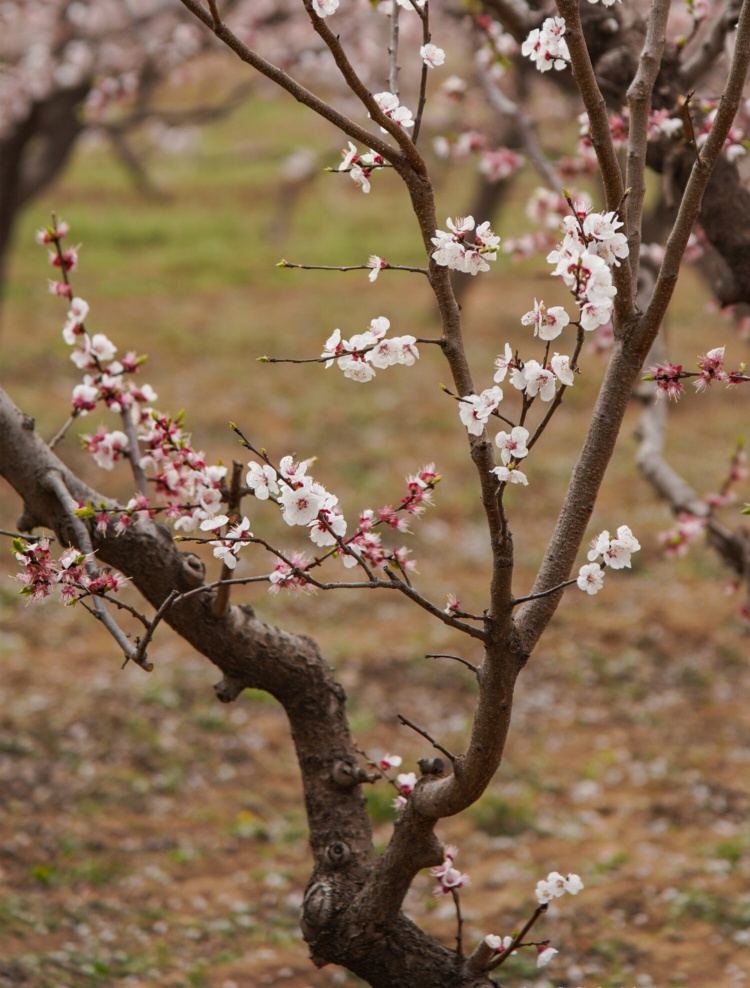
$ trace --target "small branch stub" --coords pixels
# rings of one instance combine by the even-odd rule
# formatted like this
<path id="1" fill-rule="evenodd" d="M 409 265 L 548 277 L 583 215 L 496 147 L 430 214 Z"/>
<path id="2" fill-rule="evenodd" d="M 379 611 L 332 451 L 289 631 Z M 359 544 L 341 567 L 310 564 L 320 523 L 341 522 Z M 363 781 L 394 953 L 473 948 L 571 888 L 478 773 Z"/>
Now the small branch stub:
<path id="1" fill-rule="evenodd" d="M 230 703 L 237 699 L 237 698 L 245 688 L 246 684 L 241 681 L 225 675 L 222 680 L 214 685 L 214 690 L 218 700 L 223 703 Z"/>

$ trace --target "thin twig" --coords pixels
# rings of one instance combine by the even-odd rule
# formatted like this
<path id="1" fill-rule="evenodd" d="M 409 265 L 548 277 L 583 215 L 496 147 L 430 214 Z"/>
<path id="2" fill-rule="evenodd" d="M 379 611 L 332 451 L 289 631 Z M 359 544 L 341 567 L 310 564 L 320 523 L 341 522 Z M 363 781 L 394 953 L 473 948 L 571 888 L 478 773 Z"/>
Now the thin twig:
<path id="1" fill-rule="evenodd" d="M 49 449 L 54 449 L 57 444 L 64 438 L 68 430 L 76 418 L 78 413 L 74 412 L 48 443 Z"/>
<path id="2" fill-rule="evenodd" d="M 168 610 L 180 595 L 178 591 L 173 589 L 162 603 L 154 616 L 147 626 L 145 635 L 141 638 L 136 639 L 137 645 L 136 653 L 132 657 L 138 664 L 142 664 L 146 657 L 146 649 L 152 639 L 156 628 Z"/>
<path id="3" fill-rule="evenodd" d="M 181 0 L 184 6 L 215 33 L 217 37 L 241 59 L 282 88 L 298 101 L 332 123 L 354 140 L 364 145 L 393 163 L 402 158 L 401 154 L 378 135 L 359 125 L 308 90 L 277 66 L 269 62 L 248 46 L 222 22 L 219 27 L 208 10 L 204 8 L 200 0 Z M 389 125 L 392 136 L 401 129 L 382 114 L 365 85 L 359 81 L 357 94 L 371 112 L 376 122 Z M 321 18 L 311 12 L 311 20 L 323 23 Z M 329 29 L 327 34 L 336 41 Z"/>
<path id="4" fill-rule="evenodd" d="M 426 732 L 400 713 L 397 713 L 398 720 L 405 726 L 410 728 L 430 742 L 433 746 L 448 758 L 453 765 L 458 758 L 442 745 L 434 739 Z"/>
<path id="5" fill-rule="evenodd" d="M 235 524 L 239 521 L 242 495 L 241 488 L 242 465 L 237 461 L 233 461 L 233 469 L 229 494 L 228 514 L 231 522 Z M 230 596 L 230 585 L 224 582 L 230 578 L 232 569 L 223 561 L 220 578 L 220 585 L 212 607 L 212 613 L 217 617 L 222 617 L 228 609 Z"/>
<path id="6" fill-rule="evenodd" d="M 434 659 L 441 658 L 448 658 L 456 661 L 464 665 L 477 675 L 480 671 L 479 667 L 471 663 L 462 657 L 447 653 L 426 653 L 424 658 L 430 658 Z"/>
<path id="7" fill-rule="evenodd" d="M 563 582 L 562 582 L 553 587 L 541 592 L 531 594 L 513 599 L 512 604 L 514 606 L 533 600 L 540 599 L 554 594 L 567 587 L 577 583 L 577 577 Z"/>
<path id="8" fill-rule="evenodd" d="M 456 952 L 459 958 L 463 958 L 463 940 L 462 936 L 463 930 L 463 919 L 460 904 L 460 897 L 457 889 L 451 888 L 451 893 L 456 910 L 457 923 L 456 944 Z"/>
<path id="9" fill-rule="evenodd" d="M 421 69 L 420 85 L 418 102 L 412 139 L 416 146 L 420 131 L 426 103 L 426 99 L 427 79 L 429 75 L 429 67 L 424 60 Z M 415 5 L 414 9 L 419 15 L 422 21 L 423 31 L 423 46 L 429 44 L 431 40 L 431 34 L 429 24 L 429 4 L 422 9 Z"/>
<path id="10" fill-rule="evenodd" d="M 630 120 L 625 184 L 629 193 L 626 211 L 626 232 L 629 248 L 628 262 L 631 274 L 631 295 L 635 298 L 639 268 L 642 219 L 646 190 L 645 174 L 648 139 L 648 123 L 653 89 L 660 69 L 666 37 L 667 20 L 670 7 L 670 0 L 654 0 L 649 13 L 646 36 L 639 61 L 637 73 L 627 92 Z"/>
<path id="11" fill-rule="evenodd" d="M 0 536 L 5 536 L 13 538 L 20 538 L 31 543 L 40 541 L 46 538 L 51 543 L 57 541 L 54 537 L 45 535 L 37 536 L 8 531 L 0 529 Z"/>
<path id="12" fill-rule="evenodd" d="M 372 270 L 372 266 L 367 264 L 340 266 L 303 264 L 289 262 L 283 259 L 276 266 L 282 268 L 306 270 L 312 270 L 344 272 L 366 270 Z M 429 277 L 429 272 L 426 268 L 412 266 L 391 264 L 387 262 L 381 270 L 389 270 L 404 271 L 414 273 L 419 273 Z"/>
<path id="13" fill-rule="evenodd" d="M 399 96 L 398 73 L 399 73 L 398 58 L 399 30 L 399 23 L 400 5 L 393 1 L 391 13 L 391 34 L 390 43 L 388 51 L 389 55 L 389 89 L 391 93 L 397 97 Z"/>

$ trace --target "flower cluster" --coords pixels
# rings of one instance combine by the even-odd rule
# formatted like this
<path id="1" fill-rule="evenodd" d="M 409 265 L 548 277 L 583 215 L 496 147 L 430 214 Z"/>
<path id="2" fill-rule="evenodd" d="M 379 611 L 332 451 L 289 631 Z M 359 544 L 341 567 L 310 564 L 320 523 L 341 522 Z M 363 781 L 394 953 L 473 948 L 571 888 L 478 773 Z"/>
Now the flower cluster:
<path id="1" fill-rule="evenodd" d="M 489 148 L 486 135 L 474 130 L 467 130 L 456 135 L 436 137 L 433 143 L 433 147 L 437 155 L 442 158 L 450 158 L 457 161 L 464 160 L 471 154 L 477 154 L 479 170 L 490 183 L 499 182 L 509 177 L 525 163 L 525 157 L 506 147 Z"/>
<path id="2" fill-rule="evenodd" d="M 490 416 L 497 408 L 503 397 L 503 391 L 498 385 L 485 390 L 479 395 L 472 394 L 462 397 L 459 403 L 459 417 L 470 435 L 481 436 Z"/>
<path id="3" fill-rule="evenodd" d="M 564 239 L 547 257 L 547 261 L 554 265 L 553 276 L 560 276 L 573 295 L 580 308 L 578 323 L 582 329 L 589 331 L 610 322 L 616 290 L 612 280 L 611 267 L 619 265 L 621 259 L 628 256 L 629 251 L 626 236 L 618 231 L 622 224 L 614 212 L 608 213 L 588 212 L 587 206 L 576 206 L 574 215 L 566 216 L 562 224 Z"/>
<path id="4" fill-rule="evenodd" d="M 538 902 L 543 905 L 548 903 L 554 898 L 562 896 L 567 892 L 572 895 L 578 894 L 584 887 L 579 875 L 571 873 L 564 877 L 559 873 L 554 871 L 548 874 L 547 878 L 538 882 L 535 891 Z"/>
<path id="5" fill-rule="evenodd" d="M 369 193 L 371 173 L 374 166 L 381 166 L 385 163 L 382 156 L 372 151 L 360 155 L 355 145 L 349 140 L 347 149 L 342 150 L 342 161 L 338 168 L 338 172 L 348 172 L 352 180 L 362 189 L 363 193 Z"/>
<path id="6" fill-rule="evenodd" d="M 138 429 L 138 439 L 145 444 L 145 451 L 139 462 L 141 468 L 153 470 L 154 490 L 168 501 L 167 518 L 174 523 L 175 529 L 187 533 L 195 530 L 200 523 L 219 514 L 223 497 L 222 486 L 227 470 L 224 466 L 207 464 L 204 453 L 192 447 L 190 434 L 184 431 L 180 418 L 175 419 L 152 410 L 143 410 Z"/>
<path id="7" fill-rule="evenodd" d="M 23 569 L 16 577 L 22 588 L 20 593 L 32 600 L 40 600 L 50 595 L 53 588 L 58 588 L 63 604 L 73 604 L 81 595 L 117 592 L 126 584 L 126 578 L 115 572 L 91 576 L 85 567 L 92 562 L 93 554 L 85 554 L 74 548 L 65 549 L 58 560 L 52 556 L 49 539 L 45 537 L 33 542 L 20 538 L 13 539 L 14 556 Z"/>
<path id="8" fill-rule="evenodd" d="M 515 388 L 524 392 L 530 398 L 538 395 L 541 401 L 546 402 L 551 401 L 555 395 L 558 381 L 568 387 L 574 385 L 574 377 L 568 356 L 555 352 L 546 367 L 542 365 L 537 361 L 532 359 L 524 362 L 518 360 L 512 369 L 510 381 Z"/>
<path id="9" fill-rule="evenodd" d="M 252 461 L 248 463 L 247 485 L 259 500 L 273 499 L 281 508 L 284 521 L 291 526 L 306 526 L 310 531 L 310 538 L 317 546 L 335 546 L 346 533 L 347 524 L 338 506 L 338 497 L 330 493 L 320 484 L 307 475 L 307 470 L 312 461 L 294 461 L 290 455 L 281 459 L 278 472 L 268 464 L 262 464 Z M 286 574 L 280 570 L 276 583 Z"/>
<path id="10" fill-rule="evenodd" d="M 449 845 L 445 850 L 445 857 L 442 864 L 432 869 L 430 874 L 438 880 L 432 894 L 437 898 L 457 891 L 468 886 L 470 882 L 469 876 L 454 867 L 455 858 L 458 852 L 457 848 Z"/>
<path id="11" fill-rule="evenodd" d="M 70 358 L 78 368 L 85 371 L 83 382 L 74 388 L 72 396 L 73 411 L 77 415 L 86 415 L 95 408 L 98 402 L 103 402 L 112 412 L 120 412 L 135 403 L 149 403 L 156 400 L 157 396 L 150 384 L 137 385 L 128 378 L 136 372 L 145 359 L 130 351 L 120 360 L 113 359 L 118 348 L 102 333 L 89 335 L 83 327 L 90 308 L 84 299 L 73 297 L 62 332 L 66 343 L 74 348 Z"/>
<path id="12" fill-rule="evenodd" d="M 731 379 L 724 368 L 725 347 L 719 347 L 711 350 L 699 358 L 698 366 L 701 371 L 693 384 L 698 392 L 703 392 L 715 381 L 726 383 Z"/>
<path id="13" fill-rule="evenodd" d="M 614 570 L 631 567 L 631 556 L 641 548 L 639 543 L 628 526 L 624 525 L 618 527 L 616 536 L 611 539 L 609 531 L 605 530 L 590 543 L 591 547 L 587 557 L 590 562 L 581 567 L 576 581 L 579 588 L 591 595 L 598 593 L 603 587 L 604 575 L 603 567 L 608 566 Z"/>
<path id="14" fill-rule="evenodd" d="M 503 399 L 503 390 L 499 386 L 510 373 L 510 384 L 525 394 L 527 399 L 533 399 L 538 396 L 541 401 L 548 402 L 554 398 L 558 384 L 568 387 L 574 384 L 574 375 L 569 356 L 555 352 L 545 367 L 533 358 L 525 362 L 513 354 L 510 344 L 505 343 L 504 352 L 495 359 L 495 385 L 478 394 L 462 396 L 459 401 L 459 416 L 470 435 L 480 436 L 489 420 Z M 518 461 L 528 455 L 529 431 L 521 426 L 513 426 L 510 433 L 502 431 L 497 434 L 495 441 L 501 453 L 501 464 L 492 470 L 500 482 L 527 485 L 528 481 L 526 475 L 518 469 Z M 536 310 L 544 316 L 543 304 L 535 303 Z M 550 317 L 560 324 L 563 320 L 554 312 Z M 528 322 L 536 314 L 532 312 L 523 318 Z"/>
<path id="15" fill-rule="evenodd" d="M 434 464 L 427 464 L 418 474 L 407 477 L 407 493 L 401 500 L 398 508 L 387 505 L 377 511 L 368 508 L 360 515 L 358 528 L 355 534 L 346 541 L 345 552 L 340 556 L 345 567 L 352 568 L 361 561 L 370 566 L 379 567 L 392 563 L 403 572 L 415 570 L 414 562 L 408 559 L 409 550 L 404 547 L 389 551 L 383 546 L 381 536 L 376 527 L 385 525 L 401 533 L 409 531 L 407 514 L 418 517 L 432 504 L 432 491 L 441 478 L 436 474 Z"/>
<path id="16" fill-rule="evenodd" d="M 254 537 L 247 517 L 243 517 L 240 522 L 228 528 L 224 538 L 219 541 L 214 541 L 209 544 L 213 547 L 213 555 L 220 560 L 228 569 L 232 570 L 236 567 L 237 557 L 241 549 L 251 543 L 246 539 Z M 213 531 L 229 525 L 230 519 L 224 513 L 202 521 L 200 527 L 204 531 Z"/>
<path id="17" fill-rule="evenodd" d="M 446 222 L 451 232 L 437 230 L 432 242 L 437 248 L 431 255 L 436 264 L 458 271 L 472 275 L 489 270 L 488 260 L 496 260 L 500 238 L 494 235 L 488 220 L 481 224 L 476 229 L 473 242 L 467 242 L 465 237 L 475 229 L 475 222 L 472 215 L 451 220 L 449 217 Z"/>
<path id="18" fill-rule="evenodd" d="M 49 263 L 63 269 L 65 281 L 49 283 L 54 294 L 70 299 L 70 305 L 62 332 L 64 341 L 73 348 L 70 359 L 84 372 L 83 383 L 73 388 L 72 405 L 74 415 L 87 415 L 101 401 L 112 411 L 121 412 L 136 403 L 148 403 L 156 400 L 156 394 L 148 383 L 138 386 L 127 378 L 135 374 L 146 357 L 139 357 L 133 352 L 128 353 L 120 360 L 113 359 L 118 348 L 102 333 L 90 335 L 85 328 L 85 321 L 90 311 L 88 303 L 82 298 L 73 296 L 67 274 L 76 268 L 78 256 L 76 248 L 62 250 L 61 242 L 69 232 L 68 224 L 62 221 L 36 232 L 37 243 L 54 246 L 49 253 Z M 111 468 L 112 458 L 102 451 L 101 459 L 106 468 Z"/>
<path id="19" fill-rule="evenodd" d="M 492 953 L 487 964 L 486 970 L 496 967 L 510 956 L 517 953 L 519 948 L 536 946 L 538 968 L 546 966 L 559 951 L 550 945 L 548 940 L 537 942 L 522 942 L 521 933 L 516 929 L 512 935 L 500 936 L 493 934 L 485 935 L 483 943 L 485 948 Z M 539 906 L 531 920 L 523 929 L 527 932 L 552 899 L 567 893 L 575 895 L 585 887 L 577 874 L 568 874 L 566 878 L 557 872 L 550 872 L 547 878 L 538 882 L 535 891 Z M 505 955 L 498 959 L 492 955 Z"/>
<path id="20" fill-rule="evenodd" d="M 396 784 L 399 794 L 393 801 L 392 805 L 395 810 L 399 812 L 405 808 L 408 800 L 417 784 L 417 778 L 415 773 L 412 772 L 408 773 L 400 773 L 397 777 Z"/>
<path id="21" fill-rule="evenodd" d="M 500 483 L 529 484 L 526 475 L 517 467 L 518 461 L 526 457 L 528 453 L 527 443 L 530 435 L 527 429 L 521 426 L 514 426 L 509 433 L 502 431 L 495 436 L 495 443 L 501 453 L 501 465 L 497 466 L 491 471 L 497 478 Z"/>
<path id="22" fill-rule="evenodd" d="M 684 555 L 687 551 L 690 544 L 703 536 L 706 530 L 706 519 L 686 512 L 680 512 L 676 520 L 676 525 L 668 531 L 660 534 L 659 540 L 668 556 L 675 557 Z"/>
<path id="23" fill-rule="evenodd" d="M 389 119 L 400 126 L 405 129 L 409 129 L 414 126 L 414 122 L 412 112 L 406 107 L 400 104 L 398 96 L 388 91 L 373 94 L 373 99 L 382 113 Z M 387 133 L 386 129 L 381 127 L 382 133 Z"/>
<path id="24" fill-rule="evenodd" d="M 383 369 L 395 364 L 413 365 L 419 356 L 415 337 L 409 335 L 385 338 L 390 326 L 390 321 L 382 316 L 371 320 L 369 328 L 364 333 L 356 334 L 347 340 L 342 339 L 341 332 L 337 327 L 327 341 L 321 355 L 327 369 L 335 362 L 347 378 L 361 382 L 370 381 L 376 374 L 375 368 Z"/>
<path id="25" fill-rule="evenodd" d="M 543 23 L 541 28 L 533 29 L 521 47 L 521 53 L 533 61 L 540 72 L 545 72 L 552 69 L 561 70 L 565 68 L 570 61 L 569 51 L 564 36 L 566 28 L 564 19 L 560 17 L 549 17 Z"/>
<path id="26" fill-rule="evenodd" d="M 314 589 L 309 583 L 304 574 L 309 565 L 310 560 L 302 553 L 292 552 L 288 561 L 279 559 L 269 577 L 270 583 L 269 592 L 276 595 L 283 588 L 287 590 L 302 592 L 307 594 L 312 593 Z"/>
<path id="27" fill-rule="evenodd" d="M 123 457 L 127 457 L 129 450 L 129 441 L 127 435 L 120 430 L 107 431 L 103 425 L 93 434 L 83 434 L 81 438 L 83 449 L 92 455 L 98 466 L 103 469 L 112 470 L 115 463 Z"/>
<path id="28" fill-rule="evenodd" d="M 715 381 L 723 383 L 730 388 L 738 384 L 750 380 L 745 374 L 745 366 L 743 362 L 737 370 L 725 371 L 725 347 L 716 347 L 698 358 L 698 372 L 684 371 L 683 365 L 666 362 L 650 367 L 644 380 L 656 382 L 657 388 L 657 398 L 665 394 L 668 398 L 678 400 L 684 390 L 682 380 L 686 378 L 695 378 L 693 384 L 698 392 L 703 392 Z"/>

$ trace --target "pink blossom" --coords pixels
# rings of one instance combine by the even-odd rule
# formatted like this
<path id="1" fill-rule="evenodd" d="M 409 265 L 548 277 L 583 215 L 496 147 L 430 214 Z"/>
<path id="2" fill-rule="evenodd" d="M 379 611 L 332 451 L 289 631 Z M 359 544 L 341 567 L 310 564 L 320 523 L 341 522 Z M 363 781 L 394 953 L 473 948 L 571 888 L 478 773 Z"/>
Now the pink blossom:
<path id="1" fill-rule="evenodd" d="M 304 575 L 308 565 L 308 559 L 301 553 L 291 553 L 289 564 L 283 560 L 278 560 L 273 572 L 269 576 L 270 583 L 269 592 L 273 594 L 278 594 L 281 588 L 297 592 L 302 592 L 308 594 L 313 592 L 315 588 L 310 585 Z"/>
<path id="2" fill-rule="evenodd" d="M 74 411 L 80 415 L 84 415 L 95 408 L 97 400 L 99 396 L 99 389 L 91 384 L 91 378 L 87 375 L 84 379 L 84 383 L 76 386 L 73 390 L 72 397 L 72 406 Z"/>
<path id="3" fill-rule="evenodd" d="M 35 236 L 36 242 L 43 245 L 46 245 L 56 240 L 61 240 L 65 238 L 69 232 L 69 225 L 63 221 L 59 221 L 55 227 L 47 227 L 36 231 Z"/>
<path id="4" fill-rule="evenodd" d="M 499 483 L 503 484 L 508 483 L 515 484 L 528 485 L 528 479 L 525 473 L 524 473 L 513 464 L 509 466 L 502 465 L 494 467 L 490 472 L 495 475 Z"/>
<path id="5" fill-rule="evenodd" d="M 479 161 L 479 169 L 489 182 L 496 182 L 501 181 L 509 177 L 523 165 L 525 158 L 508 148 L 500 148 L 495 150 L 484 149 L 480 152 Z"/>
<path id="6" fill-rule="evenodd" d="M 453 233 L 437 230 L 431 241 L 437 249 L 430 255 L 436 264 L 473 275 L 490 269 L 487 260 L 496 260 L 500 238 L 495 235 L 487 220 L 477 228 L 473 244 L 466 243 L 465 238 L 474 228 L 475 222 L 473 216 L 457 217 L 455 221 L 448 219 L 446 224 Z"/>
<path id="7" fill-rule="evenodd" d="M 511 382 L 514 387 L 525 392 L 530 397 L 534 397 L 538 394 L 540 399 L 545 402 L 550 401 L 554 398 L 556 379 L 555 374 L 550 370 L 541 366 L 536 360 L 529 360 L 524 363 L 523 367 L 514 368 L 511 377 Z"/>
<path id="8" fill-rule="evenodd" d="M 540 968 L 546 966 L 559 951 L 553 947 L 540 945 L 538 948 L 537 963 L 537 967 Z M 608 0 L 603 0 L 604 4 L 608 4 Z M 597 2 L 597 0 L 589 0 L 589 2 Z M 609 0 L 609 4 L 615 1 L 613 0 Z"/>
<path id="9" fill-rule="evenodd" d="M 59 267 L 67 272 L 75 270 L 78 262 L 78 255 L 77 248 L 67 248 L 59 253 L 56 251 L 50 251 L 48 257 L 49 262 L 52 266 Z"/>
<path id="10" fill-rule="evenodd" d="M 541 29 L 533 29 L 521 46 L 521 53 L 533 61 L 540 72 L 546 72 L 553 68 L 560 70 L 564 69 L 570 60 L 567 44 L 563 36 L 565 31 L 565 22 L 563 18 L 557 17 L 549 17 L 543 23 Z"/>
<path id="11" fill-rule="evenodd" d="M 312 0 L 312 5 L 315 12 L 319 17 L 324 18 L 334 13 L 338 8 L 339 4 L 339 0 Z"/>
<path id="12" fill-rule="evenodd" d="M 269 495 L 278 495 L 279 491 L 276 472 L 270 465 L 266 464 L 261 465 L 253 461 L 248 463 L 249 471 L 246 477 L 246 483 L 255 496 L 259 500 L 265 500 L 269 498 Z"/>
<path id="13" fill-rule="evenodd" d="M 292 487 L 286 484 L 282 487 L 278 502 L 283 509 L 282 516 L 288 525 L 307 525 L 316 518 L 320 510 L 324 507 L 327 492 L 308 478 L 304 478 L 298 487 Z"/>
<path id="14" fill-rule="evenodd" d="M 367 266 L 371 269 L 368 278 L 370 282 L 374 282 L 377 278 L 380 272 L 388 267 L 386 260 L 376 255 L 371 255 L 368 259 Z"/>
<path id="15" fill-rule="evenodd" d="M 550 361 L 550 366 L 552 371 L 560 382 L 567 387 L 573 386 L 575 380 L 573 371 L 570 366 L 570 360 L 569 356 L 560 354 L 555 352 Z"/>
<path id="16" fill-rule="evenodd" d="M 502 953 L 510 947 L 514 941 L 514 937 L 507 935 L 504 938 L 497 935 L 489 934 L 484 937 L 484 943 L 497 954 Z M 517 951 L 513 950 L 512 954 L 517 954 Z"/>
<path id="17" fill-rule="evenodd" d="M 534 336 L 539 336 L 542 340 L 550 341 L 559 336 L 565 326 L 570 322 L 570 318 L 562 306 L 552 306 L 548 310 L 543 301 L 539 302 L 535 298 L 534 303 L 534 309 L 526 313 L 521 319 L 522 325 L 534 325 Z"/>
<path id="18" fill-rule="evenodd" d="M 497 385 L 484 391 L 479 395 L 471 395 L 463 397 L 459 402 L 459 415 L 470 435 L 481 435 L 491 414 L 498 406 L 503 397 L 503 392 Z"/>
<path id="19" fill-rule="evenodd" d="M 416 572 L 416 564 L 413 560 L 409 560 L 408 557 L 411 553 L 411 550 L 405 547 L 399 547 L 391 552 L 387 558 L 395 564 L 401 572 Z"/>
<path id="20" fill-rule="evenodd" d="M 644 379 L 656 381 L 657 388 L 657 397 L 666 393 L 668 398 L 677 400 L 685 388 L 679 379 L 684 376 L 682 366 L 667 362 L 663 364 L 651 366 L 648 370 L 648 376 Z"/>
<path id="21" fill-rule="evenodd" d="M 346 521 L 340 510 L 336 507 L 331 506 L 322 508 L 317 518 L 309 524 L 311 542 L 323 547 L 337 544 L 337 540 L 345 537 L 347 526 Z"/>
<path id="22" fill-rule="evenodd" d="M 721 382 L 728 380 L 728 375 L 724 368 L 724 363 L 725 347 L 722 346 L 709 351 L 699 359 L 700 376 L 693 383 L 697 391 L 702 392 L 713 383 L 714 380 Z"/>
<path id="23" fill-rule="evenodd" d="M 48 283 L 48 289 L 50 294 L 70 299 L 72 296 L 72 289 L 68 284 L 59 281 L 49 280 Z"/>
<path id="24" fill-rule="evenodd" d="M 402 763 L 402 757 L 398 755 L 387 754 L 380 759 L 378 765 L 381 770 L 386 771 L 392 768 L 398 768 Z"/>
<path id="25" fill-rule="evenodd" d="M 420 47 L 420 55 L 425 65 L 429 68 L 434 68 L 443 65 L 445 61 L 445 50 L 429 43 Z"/>
<path id="26" fill-rule="evenodd" d="M 81 335 L 83 331 L 83 324 L 89 312 L 89 307 L 86 301 L 78 297 L 74 297 L 71 301 L 70 307 L 66 318 L 66 322 L 63 328 L 63 338 L 67 344 L 72 345 L 77 342 L 77 337 Z"/>
<path id="27" fill-rule="evenodd" d="M 591 548 L 588 554 L 588 559 L 593 562 L 601 556 L 601 562 L 613 569 L 630 568 L 631 564 L 631 555 L 640 550 L 640 543 L 636 540 L 628 526 L 619 526 L 615 538 L 610 538 L 609 532 L 605 530 L 595 539 L 591 543 Z"/>
<path id="28" fill-rule="evenodd" d="M 414 772 L 402 773 L 398 775 L 396 781 L 398 790 L 401 795 L 408 798 L 413 792 L 417 782 L 417 778 Z"/>
<path id="29" fill-rule="evenodd" d="M 527 456 L 529 451 L 526 445 L 530 435 L 528 430 L 520 425 L 512 428 L 510 434 L 504 431 L 498 432 L 495 438 L 495 443 L 500 451 L 502 464 L 509 465 L 512 459 L 521 459 Z"/>
<path id="30" fill-rule="evenodd" d="M 505 378 L 509 370 L 513 370 L 515 363 L 512 350 L 509 344 L 505 343 L 504 353 L 496 357 L 494 365 L 497 369 L 494 378 L 495 383 L 501 383 Z"/>
<path id="31" fill-rule="evenodd" d="M 453 867 L 456 856 L 458 852 L 456 847 L 448 846 L 445 850 L 445 858 L 441 865 L 431 869 L 431 875 L 437 879 L 437 883 L 432 894 L 437 898 L 468 886 L 470 882 L 469 876 Z"/>
<path id="32" fill-rule="evenodd" d="M 659 539 L 667 554 L 673 556 L 680 556 L 686 553 L 690 543 L 703 536 L 706 526 L 706 519 L 682 511 L 678 516 L 676 526 L 672 529 L 659 535 Z"/>
<path id="33" fill-rule="evenodd" d="M 383 114 L 395 123 L 406 129 L 408 129 L 414 126 L 414 122 L 411 111 L 404 106 L 400 105 L 398 97 L 390 92 L 387 91 L 373 94 L 373 98 Z M 380 128 L 384 132 L 386 132 L 384 128 Z"/>
<path id="34" fill-rule="evenodd" d="M 604 572 L 601 566 L 597 563 L 590 563 L 582 566 L 579 571 L 577 579 L 577 586 L 583 591 L 591 595 L 598 593 L 603 588 L 604 580 Z"/>

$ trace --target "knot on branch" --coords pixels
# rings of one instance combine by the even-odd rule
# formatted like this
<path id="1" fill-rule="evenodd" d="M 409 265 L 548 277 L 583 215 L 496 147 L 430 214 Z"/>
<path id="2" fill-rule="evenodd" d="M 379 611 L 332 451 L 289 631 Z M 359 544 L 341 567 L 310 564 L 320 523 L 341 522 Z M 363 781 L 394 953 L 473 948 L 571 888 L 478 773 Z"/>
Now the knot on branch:
<path id="1" fill-rule="evenodd" d="M 16 522 L 16 528 L 19 533 L 30 533 L 36 528 L 41 527 L 42 523 L 37 520 L 31 512 L 28 506 L 24 506 L 23 512 L 18 518 Z"/>
<path id="2" fill-rule="evenodd" d="M 301 910 L 300 927 L 306 939 L 312 939 L 316 932 L 326 927 L 333 916 L 335 911 L 335 892 L 333 884 L 323 879 L 309 886 L 304 896 Z"/>
<path id="3" fill-rule="evenodd" d="M 433 776 L 442 777 L 445 773 L 445 764 L 443 758 L 437 757 L 431 759 L 425 758 L 418 759 L 418 765 L 423 776 Z"/>
<path id="4" fill-rule="evenodd" d="M 378 780 L 378 776 L 367 773 L 363 768 L 348 763 L 343 761 L 338 761 L 334 763 L 332 770 L 332 777 L 335 784 L 342 790 L 348 790 L 353 788 L 357 785 L 365 783 L 372 783 Z"/>
<path id="5" fill-rule="evenodd" d="M 343 841 L 334 841 L 325 849 L 325 857 L 332 868 L 337 869 L 344 867 L 351 859 L 352 854 L 351 849 L 347 843 Z"/>
<path id="6" fill-rule="evenodd" d="M 181 554 L 182 560 L 188 576 L 188 581 L 192 584 L 197 587 L 203 582 L 205 575 L 205 565 L 201 559 L 195 554 L 191 552 Z"/>
<path id="7" fill-rule="evenodd" d="M 238 679 L 225 675 L 220 682 L 214 684 L 214 690 L 218 700 L 223 703 L 233 702 L 245 688 L 246 684 Z"/>

